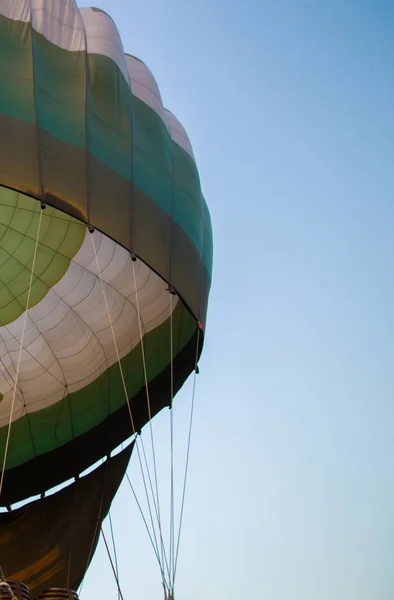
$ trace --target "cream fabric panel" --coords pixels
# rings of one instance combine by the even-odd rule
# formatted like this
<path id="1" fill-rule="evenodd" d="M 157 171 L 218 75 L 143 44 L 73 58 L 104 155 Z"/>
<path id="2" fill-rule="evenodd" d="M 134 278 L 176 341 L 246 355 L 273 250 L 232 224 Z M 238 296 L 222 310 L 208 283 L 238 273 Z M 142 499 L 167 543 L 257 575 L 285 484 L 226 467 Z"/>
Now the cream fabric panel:
<path id="1" fill-rule="evenodd" d="M 80 13 L 75 0 L 31 0 L 31 17 L 33 28 L 38 32 L 42 34 L 52 43 L 64 49 L 74 51 L 81 51 L 85 49 L 85 37 L 83 23 Z"/>
<path id="2" fill-rule="evenodd" d="M 169 110 L 165 109 L 165 116 L 166 120 L 172 139 L 180 146 L 195 160 L 195 159 L 191 143 L 185 129 L 178 119 L 169 111 Z"/>
<path id="3" fill-rule="evenodd" d="M 0 0 L 0 14 L 10 19 L 26 22 L 30 21 L 30 0 Z"/>
<path id="4" fill-rule="evenodd" d="M 140 60 L 127 54 L 125 57 L 131 84 L 132 93 L 138 98 L 144 102 L 154 110 L 162 119 L 164 123 L 166 123 L 165 114 L 162 100 L 158 85 L 153 75 L 147 66 Z"/>
<path id="5" fill-rule="evenodd" d="M 0 14 L 10 19 L 26 22 L 31 21 L 33 26 L 36 31 L 42 34 L 52 43 L 64 49 L 76 51 L 85 49 L 85 38 L 83 21 L 75 0 L 0 0 Z"/>
<path id="6" fill-rule="evenodd" d="M 89 54 L 100 54 L 106 56 L 114 61 L 118 66 L 128 83 L 129 79 L 122 42 L 116 26 L 112 19 L 104 12 L 90 8 L 81 8 L 80 11 L 85 26 L 87 45 L 87 50 Z"/>

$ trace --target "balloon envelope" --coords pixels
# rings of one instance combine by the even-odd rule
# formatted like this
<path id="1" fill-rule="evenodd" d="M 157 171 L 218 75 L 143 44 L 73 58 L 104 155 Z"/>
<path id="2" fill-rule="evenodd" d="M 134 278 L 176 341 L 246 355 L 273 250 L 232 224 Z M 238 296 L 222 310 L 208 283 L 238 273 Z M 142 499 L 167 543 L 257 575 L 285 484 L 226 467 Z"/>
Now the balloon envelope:
<path id="1" fill-rule="evenodd" d="M 96 8 L 79 9 L 74 0 L 0 0 L 0 460 L 3 465 L 7 445 L 4 480 L 0 503 L 7 506 L 40 493 L 79 474 L 143 426 L 156 413 L 171 402 L 171 388 L 176 392 L 193 369 L 202 347 L 212 269 L 212 227 L 190 141 L 180 122 L 164 108 L 155 78 L 142 61 L 124 52 L 118 31 L 110 16 Z M 7 550 L 4 545 L 0 547 L 2 557 Z M 10 422 L 10 440 L 6 445 Z"/>

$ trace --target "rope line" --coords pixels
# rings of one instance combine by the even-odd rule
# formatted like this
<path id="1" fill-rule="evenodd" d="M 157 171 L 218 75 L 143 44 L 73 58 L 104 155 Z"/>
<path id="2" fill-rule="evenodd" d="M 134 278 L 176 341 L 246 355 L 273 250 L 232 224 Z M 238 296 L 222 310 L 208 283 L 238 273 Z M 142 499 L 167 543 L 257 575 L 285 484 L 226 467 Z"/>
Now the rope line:
<path id="1" fill-rule="evenodd" d="M 199 327 L 197 334 L 197 338 L 195 360 L 195 369 L 193 381 L 192 397 L 189 427 L 187 449 L 182 496 L 180 518 L 179 525 L 176 548 L 174 569 L 173 578 L 173 583 L 174 585 L 178 561 L 180 541 L 183 519 L 185 499 L 187 482 L 189 461 L 190 455 L 191 441 L 193 421 L 195 401 L 196 381 L 198 370 L 197 364 L 198 362 L 198 354 L 201 331 Z"/>
<path id="2" fill-rule="evenodd" d="M 104 282 L 102 276 L 101 270 L 99 264 L 96 246 L 94 239 L 94 232 L 92 232 L 91 237 L 97 269 L 102 291 L 110 327 L 119 368 L 123 387 L 125 396 L 127 400 L 127 404 L 132 427 L 134 436 L 136 432 L 130 404 L 128 397 L 127 388 L 126 384 L 118 347 L 109 308 L 107 297 L 104 286 Z"/>
<path id="3" fill-rule="evenodd" d="M 169 564 L 165 550 L 164 540 L 163 539 L 161 527 L 161 520 L 159 520 L 160 514 L 159 516 L 158 510 L 157 503 L 154 495 L 153 486 L 150 474 L 149 466 L 142 436 L 140 436 L 139 441 L 141 445 L 142 452 L 144 459 L 151 490 L 153 503 L 154 505 L 157 520 L 160 525 L 159 530 L 160 539 L 161 543 L 161 558 L 164 569 L 165 565 L 169 579 L 170 577 L 170 573 Z M 156 539 L 156 532 L 154 528 L 155 536 Z"/>
<path id="4" fill-rule="evenodd" d="M 93 555 L 94 545 L 100 534 L 99 529 L 102 521 L 101 517 L 103 505 L 105 488 L 107 478 L 108 468 L 108 464 L 106 465 L 105 474 L 102 483 L 101 490 L 101 494 L 99 506 L 95 528 L 90 547 L 83 578 L 79 588 L 80 595 L 84 585 L 86 574 L 88 568 Z M 105 461 L 101 463 L 105 465 Z"/>
<path id="5" fill-rule="evenodd" d="M 116 575 L 119 582 L 119 569 L 117 555 L 115 540 L 113 525 L 112 521 L 111 512 L 109 512 L 109 520 L 111 536 L 113 549 L 114 553 L 114 557 L 116 570 Z M 120 593 L 118 590 L 118 599 L 120 600 Z"/>
<path id="6" fill-rule="evenodd" d="M 111 566 L 116 582 L 118 590 L 119 597 L 123 600 L 124 600 L 122 592 L 120 587 L 119 580 L 118 576 L 117 575 L 110 551 L 102 525 L 101 521 L 100 524 L 100 528 L 102 536 L 104 541 L 108 556 Z"/>
<path id="7" fill-rule="evenodd" d="M 167 591 L 167 584 L 164 573 L 162 565 L 161 565 L 158 547 L 155 547 L 152 536 L 151 532 L 139 501 L 135 491 L 128 474 L 126 472 L 126 478 L 128 482 L 141 515 L 152 546 L 154 552 L 160 568 L 162 577 L 162 582 L 163 586 Z"/>
<path id="8" fill-rule="evenodd" d="M 73 487 L 73 499 L 72 520 L 71 524 L 72 532 L 70 545 L 69 552 L 68 561 L 67 584 L 67 588 L 71 587 L 70 586 L 72 559 L 74 543 L 75 533 L 75 520 L 76 498 L 76 487 L 79 483 L 75 479 Z"/>
<path id="9" fill-rule="evenodd" d="M 123 387 L 133 433 L 135 437 L 135 442 L 147 503 L 152 526 L 153 534 L 158 554 L 159 548 L 153 516 L 151 508 L 151 504 L 140 450 L 138 437 L 133 417 L 124 374 L 111 316 L 107 297 L 98 258 L 96 245 L 94 239 L 94 231 L 90 231 L 92 243 L 98 275 L 100 282 L 112 336 Z M 157 520 L 158 520 L 162 550 L 162 572 L 163 570 L 164 561 L 163 540 L 161 532 L 161 525 L 159 508 L 156 504 L 154 496 L 154 492 L 147 461 L 145 456 L 146 466 L 156 513 Z M 151 416 L 147 378 L 145 355 L 143 344 L 143 337 L 141 337 L 141 343 L 145 381 L 145 385 L 147 392 L 149 418 L 151 424 Z M 137 297 L 137 308 L 140 336 L 142 336 L 142 328 L 139 307 L 138 292 L 136 282 L 134 261 L 132 261 L 135 286 Z M 156 491 L 158 490 L 157 483 L 157 474 L 156 477 Z M 151 431 L 153 437 L 152 428 Z"/>
<path id="10" fill-rule="evenodd" d="M 150 467 L 142 438 L 136 430 L 127 390 L 127 386 L 110 311 L 108 300 L 100 267 L 94 236 L 94 231 L 90 230 L 97 270 L 110 328 L 133 433 L 135 437 L 135 442 L 149 514 L 150 526 L 143 510 L 127 472 L 126 477 L 143 520 L 151 544 L 161 572 L 163 588 L 167 599 L 173 599 L 183 520 L 190 456 L 192 432 L 195 402 L 197 366 L 201 332 L 201 327 L 198 323 L 191 406 L 181 504 L 179 526 L 176 533 L 175 516 L 174 470 L 174 416 L 173 411 L 174 387 L 174 353 L 173 288 L 169 287 L 170 331 L 170 464 L 171 481 L 169 554 L 167 556 L 166 547 L 163 539 L 158 474 L 152 420 L 152 413 L 148 379 L 143 320 L 142 320 L 135 265 L 135 258 L 131 256 L 134 281 L 136 306 L 147 407 L 150 434 L 154 479 L 151 478 Z M 118 600 L 124 600 L 119 583 L 119 573 L 112 520 L 109 514 L 112 542 L 115 560 L 114 564 L 101 522 L 99 524 L 118 589 Z"/>
<path id="11" fill-rule="evenodd" d="M 7 433 L 3 462 L 0 481 L 0 496 L 1 496 L 8 453 L 10 437 L 12 425 L 12 421 L 15 403 L 16 393 L 18 383 L 20 367 L 26 327 L 28 311 L 34 274 L 36 260 L 42 219 L 43 210 L 41 207 L 38 223 L 31 271 L 30 274 L 29 285 L 23 323 L 22 334 L 19 349 L 17 365 L 14 384 L 11 406 L 10 414 Z"/>
<path id="12" fill-rule="evenodd" d="M 171 571 L 170 580 L 171 591 L 173 592 L 175 563 L 174 550 L 174 524 L 175 516 L 174 493 L 174 425 L 173 410 L 174 388 L 173 348 L 173 297 L 170 292 L 170 455 L 171 470 L 170 477 L 171 494 L 170 501 L 170 567 Z"/>
<path id="13" fill-rule="evenodd" d="M 157 505 L 157 516 L 161 545 L 162 564 L 167 561 L 165 547 L 163 539 L 161 523 L 160 507 L 160 503 L 157 472 L 156 457 L 154 443 L 151 409 L 149 389 L 147 371 L 145 349 L 142 327 L 142 323 L 136 277 L 135 268 L 135 261 L 132 261 L 133 273 L 135 288 L 137 312 L 139 328 L 143 366 L 148 413 L 153 461 L 156 493 Z M 170 572 L 171 567 L 168 568 L 170 577 L 171 570 Z"/>

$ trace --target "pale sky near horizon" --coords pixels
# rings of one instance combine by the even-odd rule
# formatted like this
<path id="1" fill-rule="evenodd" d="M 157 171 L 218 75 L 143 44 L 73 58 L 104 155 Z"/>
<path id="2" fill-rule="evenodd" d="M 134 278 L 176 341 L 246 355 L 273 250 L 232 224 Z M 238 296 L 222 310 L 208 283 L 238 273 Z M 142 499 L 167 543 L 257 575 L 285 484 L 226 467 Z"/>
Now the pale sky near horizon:
<path id="1" fill-rule="evenodd" d="M 187 129 L 193 145 L 214 227 L 214 277 L 209 310 L 206 342 L 198 378 L 190 473 L 178 570 L 176 600 L 393 600 L 394 592 L 394 142 L 394 3 L 389 0 L 245 0 L 239 3 L 222 0 L 95 0 L 95 5 L 111 15 L 119 28 L 125 50 L 145 61 L 158 81 L 165 106 L 175 113 Z M 112 511 L 124 600 L 162 598 L 159 572 L 129 489 L 123 485 Z M 101 543 L 82 589 L 81 600 L 117 598 L 117 590 Z M 191 387 L 189 381 L 176 402 L 177 477 L 181 472 Z M 157 448 L 165 448 L 168 437 L 168 411 L 163 411 L 154 422 Z M 169 475 L 161 458 L 160 486 L 165 496 Z M 129 476 L 139 478 L 134 456 Z"/>

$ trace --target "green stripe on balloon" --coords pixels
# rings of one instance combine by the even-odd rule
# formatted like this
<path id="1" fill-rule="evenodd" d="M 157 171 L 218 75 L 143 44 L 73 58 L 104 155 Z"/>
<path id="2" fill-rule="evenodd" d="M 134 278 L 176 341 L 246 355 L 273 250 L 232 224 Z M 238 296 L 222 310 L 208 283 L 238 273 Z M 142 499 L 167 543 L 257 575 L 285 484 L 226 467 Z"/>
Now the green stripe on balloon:
<path id="1" fill-rule="evenodd" d="M 120 375 L 119 366 L 116 362 L 104 372 L 101 376 L 85 387 L 67 395 L 61 400 L 44 409 L 30 413 L 13 422 L 11 442 L 7 458 L 7 469 L 17 466 L 37 456 L 53 450 L 77 437 L 86 433 L 105 420 L 109 413 L 113 413 L 126 403 L 123 386 Z M 152 380 L 166 369 L 170 363 L 170 341 L 169 337 L 170 325 L 169 319 L 144 336 L 144 344 L 148 382 Z M 122 363 L 128 394 L 132 404 L 132 397 L 145 387 L 145 382 L 140 343 L 122 359 Z M 176 341 L 174 357 L 181 352 L 196 332 L 196 321 L 179 301 L 173 313 L 173 336 Z M 4 449 L 7 432 L 7 425 L 0 428 L 0 449 Z"/>
<path id="2" fill-rule="evenodd" d="M 0 113 L 28 123 L 34 123 L 36 116 L 38 127 L 73 148 L 84 149 L 87 141 L 87 151 L 123 178 L 130 181 L 132 165 L 135 184 L 182 227 L 199 252 L 210 276 L 212 267 L 210 259 L 203 250 L 205 244 L 211 245 L 211 230 L 204 228 L 205 201 L 202 196 L 197 168 L 189 154 L 171 139 L 166 126 L 155 111 L 131 93 L 129 86 L 116 63 L 107 57 L 99 54 L 90 54 L 86 63 L 84 51 L 71 52 L 49 42 L 43 35 L 31 30 L 30 25 L 0 16 Z M 34 54 L 34 86 L 31 54 L 32 46 Z M 85 110 L 86 85 L 88 84 L 88 106 Z M 85 70 L 87 63 L 89 67 L 88 79 Z"/>
<path id="3" fill-rule="evenodd" d="M 4 326 L 17 319 L 25 311 L 38 226 L 40 206 L 37 201 L 17 192 L 0 187 L 0 325 Z M 80 249 L 86 233 L 85 225 L 53 208 L 48 207 L 43 213 L 29 305 L 29 309 L 39 303 L 53 286 L 64 276 L 72 259 Z"/>

